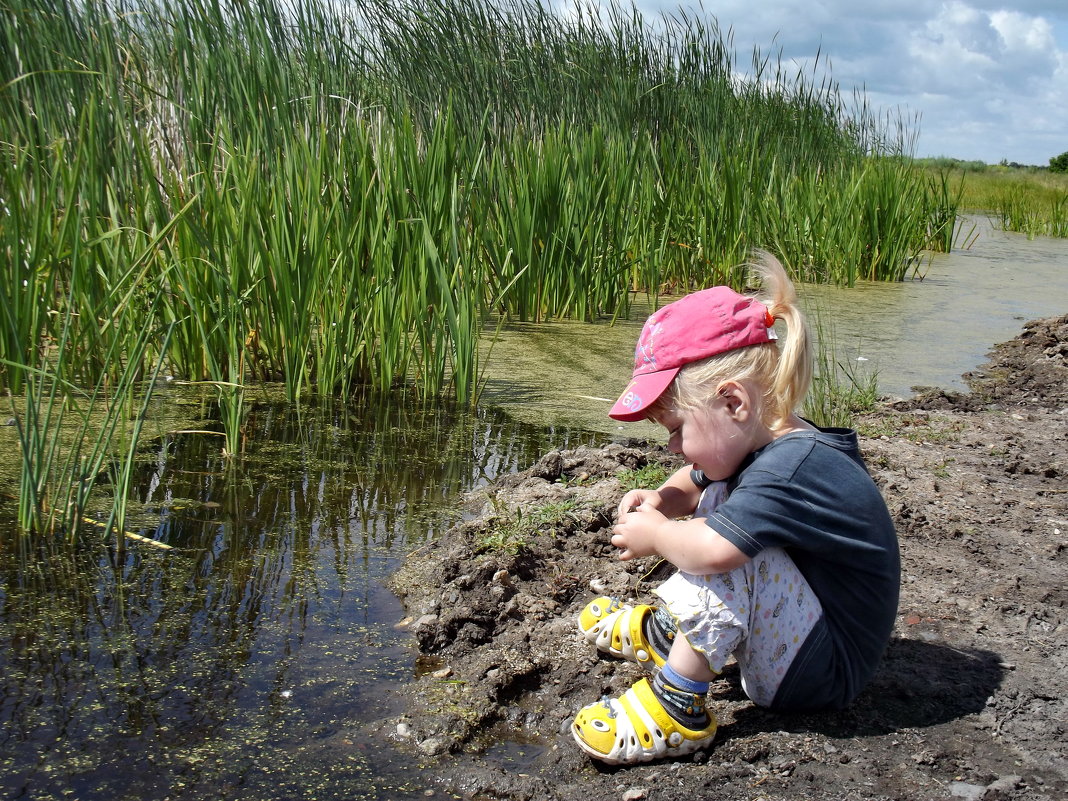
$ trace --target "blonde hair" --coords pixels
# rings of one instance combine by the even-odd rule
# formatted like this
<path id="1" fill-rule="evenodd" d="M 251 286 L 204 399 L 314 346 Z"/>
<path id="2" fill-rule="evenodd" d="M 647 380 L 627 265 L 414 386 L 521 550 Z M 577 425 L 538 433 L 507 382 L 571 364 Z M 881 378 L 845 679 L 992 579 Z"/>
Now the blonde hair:
<path id="1" fill-rule="evenodd" d="M 812 378 L 811 340 L 803 314 L 798 307 L 795 288 L 782 265 L 775 257 L 765 251 L 754 251 L 751 261 L 746 266 L 760 283 L 761 291 L 755 296 L 765 304 L 773 317 L 785 324 L 785 336 L 777 341 L 740 348 L 684 365 L 668 389 L 649 412 L 655 418 L 659 410 L 670 406 L 682 410 L 692 411 L 707 405 L 727 380 L 755 384 L 760 392 L 758 413 L 763 423 L 773 430 L 784 426 L 807 394 Z"/>

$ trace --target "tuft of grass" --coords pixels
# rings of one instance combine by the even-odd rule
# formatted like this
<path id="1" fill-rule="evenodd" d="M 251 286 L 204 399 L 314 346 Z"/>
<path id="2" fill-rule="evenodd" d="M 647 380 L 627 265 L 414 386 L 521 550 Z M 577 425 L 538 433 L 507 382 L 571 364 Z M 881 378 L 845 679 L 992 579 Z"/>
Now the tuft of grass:
<path id="1" fill-rule="evenodd" d="M 818 313 L 814 317 L 814 326 L 818 333 L 812 384 L 802 406 L 802 414 L 817 425 L 825 427 L 854 427 L 857 415 L 870 411 L 875 407 L 879 397 L 877 372 L 864 372 L 857 364 L 843 361 L 837 357 L 833 330 Z"/>
<path id="2" fill-rule="evenodd" d="M 526 548 L 532 539 L 550 530 L 561 522 L 576 508 L 574 501 L 569 500 L 556 503 L 551 503 L 525 511 L 520 506 L 511 515 L 497 518 L 492 527 L 477 541 L 477 550 L 483 552 L 503 552 L 515 554 Z"/>
<path id="3" fill-rule="evenodd" d="M 618 475 L 623 491 L 626 492 L 633 489 L 654 488 L 661 486 L 674 471 L 657 462 L 651 462 L 637 469 L 624 471 Z"/>

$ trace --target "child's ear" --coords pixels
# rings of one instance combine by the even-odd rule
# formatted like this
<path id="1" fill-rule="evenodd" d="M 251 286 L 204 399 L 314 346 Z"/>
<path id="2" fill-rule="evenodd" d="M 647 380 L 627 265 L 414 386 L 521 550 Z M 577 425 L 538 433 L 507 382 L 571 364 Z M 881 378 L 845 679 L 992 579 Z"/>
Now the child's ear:
<path id="1" fill-rule="evenodd" d="M 742 383 L 731 380 L 723 383 L 719 388 L 718 395 L 724 399 L 728 412 L 733 416 L 741 420 L 747 415 L 751 405 L 748 392 Z"/>

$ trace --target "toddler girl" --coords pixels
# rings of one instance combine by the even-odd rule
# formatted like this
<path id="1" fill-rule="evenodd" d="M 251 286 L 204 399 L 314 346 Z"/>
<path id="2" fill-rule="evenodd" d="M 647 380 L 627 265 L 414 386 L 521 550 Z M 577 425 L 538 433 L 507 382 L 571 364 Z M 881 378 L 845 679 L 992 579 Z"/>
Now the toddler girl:
<path id="1" fill-rule="evenodd" d="M 656 590 L 663 606 L 631 606 L 603 596 L 589 603 L 579 616 L 580 631 L 601 650 L 637 662 L 651 672 L 618 698 L 605 698 L 580 710 L 572 723 L 573 738 L 589 755 L 609 763 L 631 763 L 694 752 L 712 742 L 716 719 L 704 706 L 709 684 L 733 654 L 738 664 L 742 687 L 753 703 L 775 710 L 792 711 L 844 708 L 872 677 L 889 638 L 897 610 L 900 568 L 895 530 L 885 503 L 861 460 L 855 431 L 817 428 L 795 414 L 811 380 L 812 363 L 808 333 L 792 285 L 778 261 L 762 253 L 754 266 L 767 296 L 759 300 L 722 286 L 696 292 L 660 309 L 647 320 L 637 343 L 632 380 L 608 414 L 622 421 L 655 420 L 668 431 L 670 449 L 691 462 L 655 490 L 632 490 L 622 498 L 612 540 L 622 560 L 658 554 L 679 570 Z M 772 324 L 777 319 L 786 325 L 781 347 Z"/>

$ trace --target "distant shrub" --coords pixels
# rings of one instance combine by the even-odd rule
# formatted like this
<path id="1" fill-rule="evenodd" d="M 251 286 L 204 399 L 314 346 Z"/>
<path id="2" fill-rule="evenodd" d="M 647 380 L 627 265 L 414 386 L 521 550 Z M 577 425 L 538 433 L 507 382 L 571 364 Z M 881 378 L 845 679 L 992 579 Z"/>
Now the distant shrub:
<path id="1" fill-rule="evenodd" d="M 1068 151 L 1067 151 L 1057 156 L 1050 158 L 1049 167 L 1050 172 L 1059 173 L 1068 173 Z"/>
<path id="2" fill-rule="evenodd" d="M 943 156 L 937 157 L 919 158 L 914 161 L 922 166 L 931 167 L 942 169 L 959 169 L 972 172 L 981 172 L 986 170 L 989 165 L 982 161 L 976 160 L 967 161 L 955 158 Z"/>

